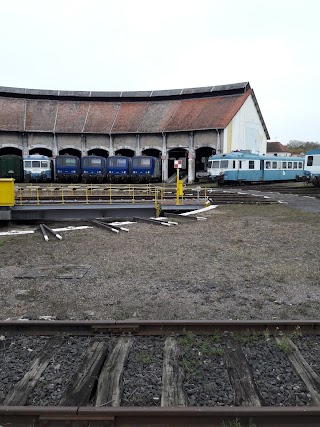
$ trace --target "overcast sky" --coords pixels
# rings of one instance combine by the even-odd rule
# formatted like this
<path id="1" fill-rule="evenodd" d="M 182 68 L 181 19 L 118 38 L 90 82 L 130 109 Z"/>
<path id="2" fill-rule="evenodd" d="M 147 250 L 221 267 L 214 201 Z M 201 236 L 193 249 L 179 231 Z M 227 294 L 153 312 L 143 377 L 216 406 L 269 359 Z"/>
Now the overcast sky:
<path id="1" fill-rule="evenodd" d="M 248 81 L 254 90 L 271 139 L 287 144 L 291 140 L 320 142 L 319 96 L 320 92 L 320 56 L 319 52 L 320 34 L 320 1 L 313 0 L 103 0 L 0 0 L 0 86 L 40 89 L 103 91 L 112 91 L 173 89 L 236 83 Z"/>

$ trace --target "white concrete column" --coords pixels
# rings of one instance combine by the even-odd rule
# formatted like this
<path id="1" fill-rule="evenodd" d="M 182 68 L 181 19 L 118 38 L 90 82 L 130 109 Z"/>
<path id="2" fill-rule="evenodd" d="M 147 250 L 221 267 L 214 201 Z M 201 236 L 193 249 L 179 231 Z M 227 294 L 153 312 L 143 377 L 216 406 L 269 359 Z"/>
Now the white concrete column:
<path id="1" fill-rule="evenodd" d="M 53 133 L 53 142 L 52 151 L 52 155 L 54 158 L 59 154 L 58 150 L 58 146 L 56 133 Z"/>
<path id="2" fill-rule="evenodd" d="M 86 135 L 82 134 L 81 137 L 81 155 L 83 156 L 87 156 L 88 154 L 88 153 L 86 145 Z"/>
<path id="3" fill-rule="evenodd" d="M 22 156 L 28 156 L 29 154 L 28 136 L 28 134 L 26 133 L 22 133 L 22 141 L 21 139 L 22 147 Z"/>
<path id="4" fill-rule="evenodd" d="M 162 161 L 162 182 L 167 182 L 168 180 L 168 159 L 167 142 L 166 135 L 164 132 L 162 135 L 162 153 L 161 157 Z"/>
<path id="5" fill-rule="evenodd" d="M 114 156 L 115 152 L 114 154 L 114 143 L 112 135 L 110 133 L 109 138 L 109 156 Z"/>
<path id="6" fill-rule="evenodd" d="M 141 155 L 140 137 L 140 136 L 138 133 L 136 136 L 136 145 L 135 149 L 136 155 Z"/>
<path id="7" fill-rule="evenodd" d="M 188 184 L 193 184 L 195 180 L 195 159 L 194 140 L 194 136 L 193 132 L 190 132 L 189 135 L 189 141 L 188 160 Z"/>

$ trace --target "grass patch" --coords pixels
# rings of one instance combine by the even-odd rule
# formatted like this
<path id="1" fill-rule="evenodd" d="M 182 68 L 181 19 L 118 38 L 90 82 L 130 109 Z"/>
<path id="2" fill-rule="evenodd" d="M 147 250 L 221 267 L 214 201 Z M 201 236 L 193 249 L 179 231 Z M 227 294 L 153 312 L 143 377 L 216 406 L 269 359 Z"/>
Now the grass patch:
<path id="1" fill-rule="evenodd" d="M 144 353 L 139 353 L 135 354 L 135 362 L 145 364 L 147 365 L 152 363 L 154 359 L 153 358 L 150 354 Z"/>
<path id="2" fill-rule="evenodd" d="M 276 347 L 287 355 L 292 353 L 293 351 L 292 347 L 291 347 L 289 338 L 287 337 L 282 337 L 284 338 L 280 338 L 280 340 L 276 342 Z"/>

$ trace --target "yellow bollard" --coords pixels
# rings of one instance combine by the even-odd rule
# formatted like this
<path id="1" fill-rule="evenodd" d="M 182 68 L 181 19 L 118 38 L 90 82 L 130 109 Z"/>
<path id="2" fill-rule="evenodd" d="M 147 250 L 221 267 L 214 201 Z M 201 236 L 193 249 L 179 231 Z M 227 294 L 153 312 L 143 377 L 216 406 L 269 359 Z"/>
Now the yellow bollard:
<path id="1" fill-rule="evenodd" d="M 89 204 L 88 193 L 88 189 L 86 186 L 86 204 Z"/>
<path id="2" fill-rule="evenodd" d="M 61 193 L 61 200 L 62 198 L 61 203 L 64 204 L 65 204 L 64 197 L 64 190 L 62 186 Z"/>
<path id="3" fill-rule="evenodd" d="M 112 187 L 110 182 L 109 189 L 109 203 L 112 204 Z"/>
<path id="4" fill-rule="evenodd" d="M 40 205 L 39 196 L 39 190 L 40 189 L 36 188 L 36 193 L 37 205 Z"/>
<path id="5" fill-rule="evenodd" d="M 135 197 L 134 192 L 134 187 L 132 187 L 132 201 L 133 205 L 135 202 L 135 198 L 134 195 Z"/>

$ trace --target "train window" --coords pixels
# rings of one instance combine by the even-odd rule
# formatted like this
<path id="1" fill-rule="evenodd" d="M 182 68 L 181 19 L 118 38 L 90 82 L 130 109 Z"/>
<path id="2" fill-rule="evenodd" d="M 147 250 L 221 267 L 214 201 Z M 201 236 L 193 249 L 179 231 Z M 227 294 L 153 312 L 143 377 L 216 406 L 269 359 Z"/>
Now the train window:
<path id="1" fill-rule="evenodd" d="M 292 163 L 294 162 L 288 162 L 288 169 L 292 169 Z"/>
<path id="2" fill-rule="evenodd" d="M 141 158 L 141 166 L 144 167 L 150 167 L 150 159 L 148 158 Z"/>
<path id="3" fill-rule="evenodd" d="M 233 164 L 233 169 L 237 168 L 236 167 L 236 161 L 234 159 Z"/>
<path id="4" fill-rule="evenodd" d="M 266 161 L 266 169 L 270 169 L 271 167 L 271 162 L 270 161 Z"/>
<path id="5" fill-rule="evenodd" d="M 71 158 L 67 157 L 63 160 L 65 160 L 65 165 L 68 166 L 76 166 L 76 160 L 75 158 Z"/>
<path id="6" fill-rule="evenodd" d="M 48 168 L 49 166 L 48 167 L 48 162 L 46 161 L 41 161 L 41 167 L 44 168 Z"/>
<path id="7" fill-rule="evenodd" d="M 228 168 L 228 160 L 222 160 L 220 166 L 220 168 Z"/>
<path id="8" fill-rule="evenodd" d="M 212 166 L 210 167 L 215 168 L 219 168 L 219 161 L 212 161 Z"/>
<path id="9" fill-rule="evenodd" d="M 287 162 L 283 161 L 282 164 L 282 168 L 285 169 L 287 168 Z"/>
<path id="10" fill-rule="evenodd" d="M 301 169 L 303 168 L 303 162 L 298 162 L 298 168 Z"/>
<path id="11" fill-rule="evenodd" d="M 297 162 L 293 162 L 293 169 L 297 169 Z"/>
<path id="12" fill-rule="evenodd" d="M 278 162 L 274 161 L 272 163 L 272 169 L 277 169 L 277 163 Z"/>
<path id="13" fill-rule="evenodd" d="M 307 166 L 313 166 L 313 156 L 308 156 L 307 159 Z"/>
<path id="14" fill-rule="evenodd" d="M 242 161 L 239 160 L 239 169 L 243 168 L 242 167 Z"/>
<path id="15" fill-rule="evenodd" d="M 24 161 L 24 167 L 27 168 L 31 168 L 31 161 Z"/>
<path id="16" fill-rule="evenodd" d="M 32 161 L 32 167 L 35 168 L 39 168 L 40 166 L 40 161 Z"/>
<path id="17" fill-rule="evenodd" d="M 94 166 L 101 166 L 101 159 L 97 158 L 92 158 L 90 159 L 91 161 L 91 165 Z"/>
<path id="18" fill-rule="evenodd" d="M 119 166 L 126 166 L 126 159 L 123 159 L 119 158 L 117 159 L 116 160 L 116 165 Z"/>
<path id="19" fill-rule="evenodd" d="M 254 169 L 254 161 L 250 160 L 249 161 L 249 169 Z"/>

